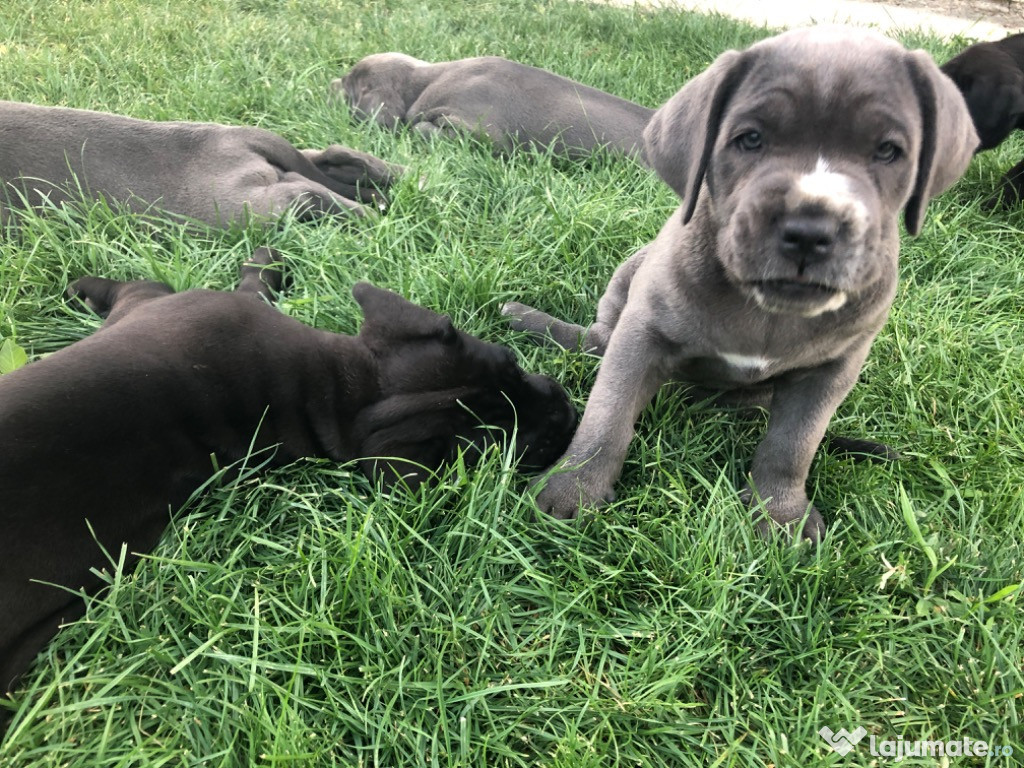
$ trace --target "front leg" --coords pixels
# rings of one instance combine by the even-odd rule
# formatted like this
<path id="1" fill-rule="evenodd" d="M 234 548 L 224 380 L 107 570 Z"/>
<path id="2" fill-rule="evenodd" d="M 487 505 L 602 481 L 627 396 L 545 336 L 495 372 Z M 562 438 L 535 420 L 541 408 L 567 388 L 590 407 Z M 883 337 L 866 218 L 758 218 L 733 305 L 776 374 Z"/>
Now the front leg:
<path id="1" fill-rule="evenodd" d="M 751 484 L 743 494 L 758 512 L 758 528 L 766 535 L 771 533 L 774 523 L 793 535 L 803 525 L 802 536 L 816 543 L 824 533 L 825 526 L 820 514 L 806 496 L 806 482 L 811 462 L 835 411 L 849 392 L 856 380 L 870 346 L 870 339 L 842 358 L 814 368 L 794 372 L 777 380 L 774 385 L 768 429 L 755 454 L 751 471 Z"/>
<path id="2" fill-rule="evenodd" d="M 537 343 L 543 343 L 549 340 L 561 348 L 574 351 L 601 352 L 593 349 L 589 342 L 588 329 L 580 325 L 563 321 L 548 314 L 519 302 L 506 302 L 501 309 L 501 314 L 509 318 L 509 325 L 513 330 L 527 332 Z"/>
<path id="3" fill-rule="evenodd" d="M 435 137 L 450 139 L 457 139 L 462 136 L 474 136 L 473 126 L 466 123 L 459 118 L 440 113 L 436 113 L 429 117 L 419 115 L 411 124 L 412 130 L 422 138 L 430 140 Z"/>
<path id="4" fill-rule="evenodd" d="M 467 118 L 443 108 L 430 109 L 420 112 L 415 103 L 408 113 L 416 116 L 410 123 L 412 130 L 420 136 L 428 140 L 437 137 L 457 140 L 462 137 L 468 137 L 490 145 L 496 153 L 510 153 L 515 147 L 513 137 L 504 133 L 500 127 L 485 121 L 483 116 L 471 116 Z"/>
<path id="5" fill-rule="evenodd" d="M 164 283 L 155 281 L 133 281 L 127 282 L 89 276 L 85 276 L 76 280 L 67 288 L 66 293 L 70 300 L 89 309 L 105 319 L 105 326 L 111 325 L 142 302 L 174 293 L 173 289 Z"/>
<path id="6" fill-rule="evenodd" d="M 1002 177 L 998 191 L 983 202 L 983 207 L 987 209 L 995 209 L 1001 206 L 1005 209 L 1011 209 L 1024 203 L 1024 160 L 1012 168 Z"/>
<path id="7" fill-rule="evenodd" d="M 598 506 L 614 498 L 613 486 L 620 474 L 637 418 L 666 379 L 663 353 L 650 330 L 639 319 L 626 314 L 613 333 L 579 427 L 566 453 L 556 464 L 564 470 L 550 476 L 537 501 L 539 507 L 559 519 L 575 518 L 581 508 Z"/>

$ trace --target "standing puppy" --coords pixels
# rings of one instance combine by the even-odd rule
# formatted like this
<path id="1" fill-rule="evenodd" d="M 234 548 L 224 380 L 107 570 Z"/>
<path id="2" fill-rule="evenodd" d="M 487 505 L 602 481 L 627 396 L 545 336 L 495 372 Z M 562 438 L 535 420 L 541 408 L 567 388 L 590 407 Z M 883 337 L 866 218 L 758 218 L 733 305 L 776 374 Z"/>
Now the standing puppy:
<path id="1" fill-rule="evenodd" d="M 969 47 L 941 67 L 942 71 L 953 80 L 962 92 L 980 138 L 979 152 L 999 146 L 1015 130 L 1024 128 L 1024 33 L 1008 37 L 1000 41 L 979 43 Z M 1006 207 L 1024 202 L 1024 159 L 1005 174 L 1000 185 L 1000 191 L 985 203 L 991 207 L 1000 203 Z"/>
<path id="2" fill-rule="evenodd" d="M 588 329 L 565 323 L 518 303 L 504 307 L 518 329 L 551 334 L 562 346 L 582 345 L 605 356 L 580 426 L 561 464 L 566 470 L 551 477 L 537 499 L 542 508 L 558 518 L 573 518 L 580 509 L 611 500 L 637 417 L 666 379 L 678 379 L 722 390 L 771 386 L 769 429 L 755 453 L 747 495 L 755 509 L 789 531 L 803 525 L 803 535 L 817 541 L 825 526 L 804 491 L 809 466 L 831 416 L 854 384 L 873 339 L 883 325 L 896 290 L 901 209 L 910 234 L 919 232 L 927 201 L 959 178 L 978 141 L 959 93 L 924 51 L 911 52 L 875 33 L 831 26 L 790 31 L 741 51 L 727 51 L 657 112 L 645 133 L 650 162 L 683 201 L 656 238 L 619 267 L 598 307 L 597 322 Z"/>
<path id="3" fill-rule="evenodd" d="M 95 572 L 107 565 L 103 550 L 116 555 L 124 545 L 132 558 L 154 548 L 173 511 L 213 474 L 215 464 L 226 467 L 254 452 L 278 465 L 308 456 L 359 462 L 365 474 L 416 486 L 463 449 L 472 453 L 515 429 L 515 450 L 525 465 L 542 469 L 566 449 L 577 416 L 563 389 L 551 378 L 524 373 L 508 350 L 456 330 L 449 319 L 363 282 L 352 290 L 365 315 L 359 335 L 352 337 L 314 329 L 280 313 L 263 300 L 279 282 L 269 249 L 259 249 L 237 292 L 189 291 L 177 294 L 160 282 L 125 283 L 90 277 L 79 279 L 68 292 L 108 319 L 97 333 L 0 379 L 0 692 L 8 691 L 60 624 L 80 616 L 84 605 L 71 590 L 94 590 L 102 584 Z"/>
<path id="4" fill-rule="evenodd" d="M 583 158 L 603 146 L 644 161 L 642 134 L 653 110 L 550 72 L 498 57 L 481 57 L 431 64 L 397 52 L 373 54 L 359 61 L 347 75 L 332 82 L 332 92 L 344 98 L 356 114 L 393 130 L 399 124 L 407 124 L 423 135 L 468 133 L 487 137 L 499 151 L 508 152 L 521 144 L 550 149 L 557 154 Z"/>

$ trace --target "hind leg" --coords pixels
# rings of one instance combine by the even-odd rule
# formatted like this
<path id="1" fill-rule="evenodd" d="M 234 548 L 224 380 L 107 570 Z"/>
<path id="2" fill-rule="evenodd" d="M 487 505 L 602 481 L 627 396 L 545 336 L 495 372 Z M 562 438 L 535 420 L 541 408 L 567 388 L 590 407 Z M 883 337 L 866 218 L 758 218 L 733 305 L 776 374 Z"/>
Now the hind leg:
<path id="1" fill-rule="evenodd" d="M 403 166 L 386 162 L 372 155 L 339 145 L 331 145 L 322 150 L 301 150 L 303 155 L 313 163 L 321 173 L 338 186 L 334 191 L 349 199 L 359 200 L 365 203 L 388 203 L 385 193 L 406 170 Z"/>
<path id="2" fill-rule="evenodd" d="M 164 283 L 153 281 L 136 281 L 126 282 L 88 276 L 75 280 L 66 290 L 69 298 L 81 304 L 106 319 L 105 325 L 112 324 L 129 312 L 132 308 L 145 301 L 174 293 L 173 289 Z"/>
<path id="3" fill-rule="evenodd" d="M 359 204 L 296 172 L 286 172 L 281 174 L 276 182 L 270 184 L 253 194 L 251 190 L 243 198 L 248 200 L 247 205 L 249 213 L 257 217 L 276 217 L 288 210 L 293 210 L 300 221 L 310 221 L 327 216 L 362 217 L 367 215 L 367 211 Z"/>
<path id="4" fill-rule="evenodd" d="M 241 279 L 236 291 L 242 293 L 250 293 L 271 302 L 276 294 L 281 290 L 282 282 L 282 258 L 277 251 L 268 247 L 260 247 L 255 250 L 250 258 L 240 269 Z"/>
<path id="5" fill-rule="evenodd" d="M 579 350 L 598 355 L 604 354 L 612 333 L 627 302 L 630 285 L 637 270 L 646 258 L 647 246 L 636 252 L 625 262 L 618 267 L 598 305 L 596 320 L 589 328 L 559 320 L 547 314 L 517 302 L 506 303 L 501 310 L 502 314 L 510 318 L 510 324 L 513 329 L 530 333 L 535 338 L 554 341 L 556 345 L 569 350 Z"/>
<path id="6" fill-rule="evenodd" d="M 492 124 L 485 124 L 476 118 L 467 119 L 450 111 L 448 108 L 430 109 L 416 116 L 415 121 L 411 123 L 412 130 L 420 136 L 428 140 L 438 136 L 448 139 L 457 139 L 461 137 L 470 137 L 488 144 L 492 147 L 493 151 L 499 154 L 509 154 L 515 149 L 518 143 L 515 135 L 502 130 L 499 126 Z"/>

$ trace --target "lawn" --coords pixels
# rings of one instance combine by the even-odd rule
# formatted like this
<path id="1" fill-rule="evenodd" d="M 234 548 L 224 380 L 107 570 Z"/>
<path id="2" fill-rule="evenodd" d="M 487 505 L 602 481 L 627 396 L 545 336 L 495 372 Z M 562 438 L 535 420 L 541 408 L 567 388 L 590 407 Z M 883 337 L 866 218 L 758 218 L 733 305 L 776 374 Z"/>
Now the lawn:
<path id="1" fill-rule="evenodd" d="M 789 766 L 886 764 L 863 746 L 841 758 L 818 735 L 819 728 L 862 727 L 879 740 L 976 740 L 1017 747 L 1016 755 L 963 763 L 1006 767 L 1024 762 L 1024 615 L 1018 588 L 1024 581 L 1024 210 L 987 212 L 979 204 L 1024 151 L 1020 137 L 976 159 L 963 180 L 932 205 L 919 238 L 904 237 L 900 294 L 856 387 L 835 418 L 835 432 L 891 443 L 905 458 L 887 466 L 822 455 L 813 465 L 808 488 L 831 527 L 817 550 L 760 540 L 737 494 L 766 420 L 708 406 L 692 406 L 667 389 L 641 419 L 614 505 L 573 525 L 537 515 L 527 481 L 501 449 L 447 474 L 432 489 L 383 495 L 349 467 L 309 461 L 210 488 L 177 514 L 158 549 L 131 574 L 109 568 L 110 588 L 90 600 L 87 615 L 48 646 L 7 706 L 15 715 L 0 757 L 5 766 Z M 111 111 L 148 119 L 193 119 L 264 126 L 304 148 L 343 143 L 409 166 L 386 216 L 347 225 L 285 221 L 276 229 L 205 233 L 149 224 L 97 204 L 78 214 L 30 215 L 0 247 L 0 333 L 36 358 L 88 335 L 100 322 L 63 301 L 65 285 L 79 275 L 165 280 L 177 288 L 233 286 L 239 264 L 256 244 L 271 244 L 286 255 L 290 283 L 282 310 L 318 327 L 352 334 L 360 324 L 350 285 L 364 278 L 444 313 L 473 334 L 512 346 L 527 368 L 559 377 L 582 408 L 599 360 L 537 347 L 506 328 L 498 307 L 513 298 L 586 323 L 616 265 L 655 234 L 677 203 L 667 186 L 637 164 L 605 156 L 581 164 L 525 152 L 500 159 L 473 141 L 429 143 L 350 122 L 344 108 L 325 102 L 328 82 L 367 53 L 397 49 L 431 61 L 494 53 L 538 65 L 654 107 L 727 48 L 743 47 L 771 33 L 721 18 L 520 0 L 480 3 L 347 0 L 17 1 L 0 8 L 0 98 Z M 909 33 L 903 40 L 944 60 L 961 46 Z M 936 758 L 908 758 L 902 765 L 935 765 Z"/>

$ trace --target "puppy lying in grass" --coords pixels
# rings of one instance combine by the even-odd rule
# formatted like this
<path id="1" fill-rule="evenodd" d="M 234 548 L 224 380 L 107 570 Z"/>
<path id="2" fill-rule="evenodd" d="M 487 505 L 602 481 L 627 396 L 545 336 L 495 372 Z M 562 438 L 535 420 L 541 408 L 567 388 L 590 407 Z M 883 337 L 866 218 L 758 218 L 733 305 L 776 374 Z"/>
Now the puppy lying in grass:
<path id="1" fill-rule="evenodd" d="M 530 146 L 568 157 L 584 158 L 600 148 L 609 148 L 645 163 L 643 130 L 655 111 L 548 71 L 498 57 L 478 57 L 432 64 L 398 52 L 373 54 L 359 61 L 345 76 L 331 82 L 332 96 L 343 98 L 358 118 L 372 119 L 390 130 L 404 123 L 423 136 L 471 134 L 490 140 L 498 151 L 509 152 L 518 146 Z"/>
<path id="2" fill-rule="evenodd" d="M 314 329 L 282 314 L 263 300 L 281 285 L 274 252 L 262 247 L 242 270 L 242 282 L 235 293 L 195 290 L 175 294 L 166 284 L 81 277 L 68 293 L 107 319 L 98 333 L 0 378 L 0 531 L 0 690 L 8 692 L 60 625 L 81 615 L 85 605 L 71 590 L 96 590 L 102 583 L 92 571 L 106 566 L 104 552 L 146 553 L 156 545 L 173 511 L 213 474 L 214 465 L 227 466 L 259 451 L 277 466 L 306 456 L 358 462 L 362 471 L 389 486 L 402 482 L 414 488 L 461 451 L 478 452 L 506 432 L 525 466 L 539 469 L 551 464 L 567 446 L 576 425 L 576 413 L 561 386 L 551 378 L 524 373 L 509 350 L 456 330 L 449 319 L 364 282 L 352 290 L 365 315 L 362 329 L 353 337 Z"/>
<path id="3" fill-rule="evenodd" d="M 81 198 L 102 200 L 140 213 L 154 208 L 183 219 L 217 227 L 243 224 L 252 219 L 264 222 L 292 209 L 300 219 L 313 219 L 328 215 L 365 216 L 362 203 L 381 202 L 387 189 L 404 169 L 367 154 L 335 144 L 322 150 L 300 150 L 276 134 L 260 128 L 192 122 L 153 122 L 100 112 L 0 101 L 0 225 L 10 220 L 10 209 L 40 206 L 47 200 L 56 205 Z"/>

